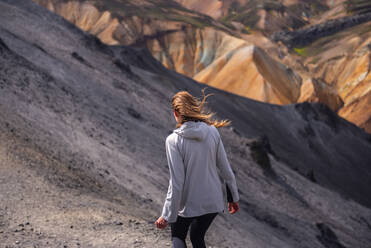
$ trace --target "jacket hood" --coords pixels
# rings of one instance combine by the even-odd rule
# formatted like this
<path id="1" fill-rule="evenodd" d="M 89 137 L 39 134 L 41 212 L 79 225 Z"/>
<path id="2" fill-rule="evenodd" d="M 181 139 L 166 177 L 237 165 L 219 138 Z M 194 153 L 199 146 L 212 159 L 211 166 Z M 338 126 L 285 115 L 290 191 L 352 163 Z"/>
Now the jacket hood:
<path id="1" fill-rule="evenodd" d="M 173 131 L 184 138 L 193 139 L 200 141 L 204 140 L 207 135 L 208 131 L 208 124 L 202 121 L 188 121 L 184 123 L 181 126 Z"/>

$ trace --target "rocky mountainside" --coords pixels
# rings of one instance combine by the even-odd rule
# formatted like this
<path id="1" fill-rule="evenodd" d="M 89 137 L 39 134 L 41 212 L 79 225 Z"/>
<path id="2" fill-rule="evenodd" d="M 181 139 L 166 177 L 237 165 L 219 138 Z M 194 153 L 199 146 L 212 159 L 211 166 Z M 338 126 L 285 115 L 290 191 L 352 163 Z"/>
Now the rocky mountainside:
<path id="1" fill-rule="evenodd" d="M 33 0 L 38 3 L 57 13 L 84 30 L 94 34 L 107 44 L 133 45 L 139 47 L 147 47 L 153 56 L 166 67 L 193 78 L 198 81 L 238 95 L 265 102 L 277 104 L 288 104 L 298 102 L 322 102 L 346 119 L 371 132 L 371 110 L 369 102 L 369 55 L 368 48 L 370 33 L 369 27 L 371 19 L 369 2 L 364 0 L 344 0 L 312 1 L 290 0 L 270 1 L 243 0 L 239 1 L 222 0 L 195 1 L 191 0 L 163 1 L 126 1 L 112 0 L 106 1 L 62 0 Z M 359 59 L 359 51 L 363 51 L 363 58 Z M 354 70 L 355 64 L 364 70 Z M 344 68 L 352 74 L 342 73 Z M 337 37 L 344 37 L 340 41 Z"/>
<path id="2" fill-rule="evenodd" d="M 342 1 L 335 6 L 332 10 L 322 16 L 317 22 L 313 24 L 295 31 L 287 32 L 277 32 L 271 38 L 281 40 L 299 54 L 302 63 L 311 76 L 318 81 L 326 88 L 330 88 L 340 99 L 337 104 L 332 100 L 333 109 L 341 116 L 370 132 L 371 118 L 370 92 L 371 88 L 370 82 L 371 56 L 371 2 L 362 0 L 353 0 L 349 1 Z M 314 96 L 320 101 L 326 103 L 321 98 L 320 94 L 312 94 L 316 91 L 312 84 L 303 84 L 299 102 L 305 100 L 311 100 Z M 332 106 L 328 102 L 327 106 Z"/>
<path id="3" fill-rule="evenodd" d="M 371 130 L 371 115 L 370 111 L 371 107 L 371 72 L 371 21 L 352 28 L 319 39 L 311 44 L 301 48 L 303 62 L 307 67 L 311 75 L 323 82 L 326 87 L 331 87 L 341 99 L 342 103 L 337 106 L 338 114 L 343 117 L 370 132 Z"/>
<path id="4" fill-rule="evenodd" d="M 34 1 L 59 14 L 82 29 L 95 35 L 102 41 L 109 44 L 133 45 L 139 47 L 147 47 L 155 58 L 168 68 L 174 70 L 199 81 L 239 95 L 245 96 L 258 100 L 272 103 L 285 104 L 296 102 L 300 94 L 300 80 L 292 71 L 282 64 L 271 59 L 267 54 L 252 43 L 236 37 L 239 33 L 222 23 L 218 22 L 207 16 L 187 10 L 175 2 L 166 5 L 159 1 L 154 4 L 150 1 L 139 2 L 131 1 L 124 3 L 116 0 L 87 2 L 81 1 L 36 0 Z M 283 78 L 277 78 L 272 75 L 273 70 Z M 238 73 L 231 77 L 231 67 Z M 242 76 L 239 72 L 246 72 Z"/>
<path id="5" fill-rule="evenodd" d="M 126 46 L 108 46 L 94 36 L 84 32 L 62 18 L 29 0 L 0 0 L 0 7 L 0 185 L 0 243 L 7 247 L 170 247 L 169 229 L 159 231 L 154 228 L 154 222 L 160 213 L 167 189 L 169 176 L 164 144 L 166 137 L 175 127 L 170 105 L 171 95 L 180 90 L 187 90 L 198 97 L 204 85 L 190 78 L 167 69 L 145 49 Z M 241 196 L 241 211 L 235 215 L 221 214 L 207 233 L 207 244 L 214 247 L 368 247 L 371 241 L 371 201 L 369 195 L 371 180 L 371 136 L 355 125 L 338 116 L 322 103 L 296 103 L 283 106 L 260 102 L 221 90 L 211 86 L 205 92 L 215 94 L 208 99 L 208 107 L 218 113 L 217 117 L 232 119 L 232 127 L 219 129 L 236 178 Z"/>
<path id="6" fill-rule="evenodd" d="M 325 1 L 313 0 L 309 1 L 301 0 L 231 0 L 211 0 L 199 5 L 197 0 L 175 0 L 185 7 L 211 16 L 229 26 L 234 27 L 238 22 L 244 26 L 244 32 L 248 33 L 252 29 L 256 31 L 258 30 L 265 33 L 270 33 L 282 29 L 287 29 L 292 30 L 304 26 L 310 22 L 310 18 L 326 11 L 330 8 Z M 210 8 L 209 6 L 214 6 Z"/>

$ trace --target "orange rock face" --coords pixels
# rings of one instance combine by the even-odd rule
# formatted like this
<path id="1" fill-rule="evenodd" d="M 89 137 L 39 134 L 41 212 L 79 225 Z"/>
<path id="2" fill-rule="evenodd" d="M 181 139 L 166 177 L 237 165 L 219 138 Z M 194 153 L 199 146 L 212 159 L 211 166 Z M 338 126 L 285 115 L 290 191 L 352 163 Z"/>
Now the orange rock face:
<path id="1" fill-rule="evenodd" d="M 301 94 L 298 100 L 298 102 L 302 102 L 306 101 L 313 102 L 321 102 L 325 104 L 331 108 L 335 112 L 340 109 L 343 105 L 343 101 L 342 100 L 337 94 L 336 90 L 335 90 L 330 86 L 324 82 L 317 79 L 315 79 L 309 78 L 303 82 L 301 89 Z"/>
<path id="2" fill-rule="evenodd" d="M 178 32 L 170 34 L 160 42 L 156 39 L 148 41 L 148 46 L 154 56 L 167 67 L 181 73 L 193 78 L 198 81 L 239 95 L 262 101 L 278 104 L 286 104 L 296 102 L 300 94 L 300 88 L 301 80 L 300 76 L 295 73 L 284 65 L 272 59 L 261 49 L 252 44 L 245 41 L 215 30 L 211 28 L 189 30 L 185 32 Z"/>
<path id="3" fill-rule="evenodd" d="M 343 103 L 342 107 L 337 110 L 339 115 L 363 128 L 368 132 L 371 132 L 371 104 L 370 106 L 371 77 L 370 73 L 371 67 L 371 21 L 328 37 L 323 38 L 315 42 L 306 48 L 309 55 L 303 60 L 310 70 L 310 74 L 317 78 L 322 78 L 326 84 L 332 87 L 337 93 Z"/>
<path id="4" fill-rule="evenodd" d="M 203 13 L 212 17 L 215 19 L 219 18 L 223 15 L 222 10 L 223 6 L 223 2 L 218 0 L 205 0 L 201 1 L 197 0 L 177 0 L 177 2 L 181 4 L 183 6 L 189 9 L 194 10 L 198 12 Z"/>
<path id="5" fill-rule="evenodd" d="M 341 116 L 366 129 L 366 131 L 371 132 L 371 72 L 370 74 L 371 66 L 371 48 L 367 46 L 360 50 L 359 58 L 356 56 L 349 61 L 344 67 L 343 71 L 341 72 L 337 81 L 337 85 L 340 95 L 344 100 L 344 107 L 338 112 Z"/>
<path id="6" fill-rule="evenodd" d="M 295 102 L 298 98 L 300 93 L 301 78 L 282 64 L 273 60 L 261 49 L 253 45 L 245 45 L 245 44 L 224 54 L 217 59 L 194 77 L 198 81 L 207 83 L 215 87 L 229 91 L 239 95 L 248 97 L 256 100 L 268 102 L 276 104 L 287 104 Z"/>

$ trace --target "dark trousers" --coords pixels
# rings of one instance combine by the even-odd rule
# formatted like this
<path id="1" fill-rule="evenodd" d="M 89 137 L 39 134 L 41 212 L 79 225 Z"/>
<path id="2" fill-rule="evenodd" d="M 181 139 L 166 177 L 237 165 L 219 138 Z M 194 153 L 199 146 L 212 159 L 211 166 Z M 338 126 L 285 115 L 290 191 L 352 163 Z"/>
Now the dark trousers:
<path id="1" fill-rule="evenodd" d="M 172 248 L 186 248 L 186 244 L 185 240 L 190 226 L 190 239 L 192 243 L 193 248 L 206 248 L 204 238 L 207 230 L 218 213 L 211 213 L 195 217 L 183 217 L 178 215 L 177 219 L 175 223 L 170 223 L 171 231 L 172 239 L 171 237 L 172 243 Z"/>

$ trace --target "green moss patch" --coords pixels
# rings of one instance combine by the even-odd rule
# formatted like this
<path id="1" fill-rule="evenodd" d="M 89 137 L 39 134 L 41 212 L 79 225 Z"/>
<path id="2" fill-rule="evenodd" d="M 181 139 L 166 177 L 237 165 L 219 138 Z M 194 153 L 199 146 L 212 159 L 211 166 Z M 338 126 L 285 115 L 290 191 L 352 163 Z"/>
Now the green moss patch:
<path id="1" fill-rule="evenodd" d="M 307 55 L 307 49 L 305 47 L 299 48 L 296 47 L 292 49 L 298 54 L 304 57 L 308 56 Z"/>

